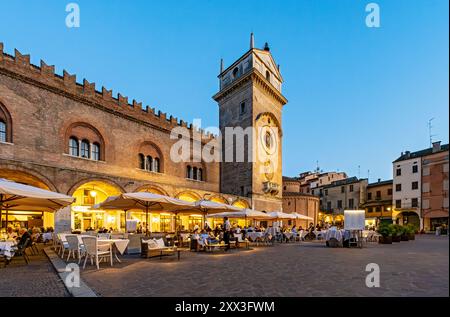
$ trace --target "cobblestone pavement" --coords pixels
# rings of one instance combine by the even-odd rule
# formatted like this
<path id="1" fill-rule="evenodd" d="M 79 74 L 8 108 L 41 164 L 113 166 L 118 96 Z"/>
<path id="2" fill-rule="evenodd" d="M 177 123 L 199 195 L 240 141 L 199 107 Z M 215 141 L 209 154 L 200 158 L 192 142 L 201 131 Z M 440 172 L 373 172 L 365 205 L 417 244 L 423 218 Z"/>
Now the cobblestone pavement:
<path id="1" fill-rule="evenodd" d="M 4 267 L 4 262 L 0 263 L 0 297 L 59 297 L 70 296 L 55 270 L 40 246 L 39 249 L 39 255 L 30 255 L 30 262 L 28 266 L 22 258 L 15 258 L 8 266 Z M 27 254 L 31 254 L 29 250 Z"/>
<path id="2" fill-rule="evenodd" d="M 386 245 L 370 244 L 362 249 L 334 249 L 326 248 L 323 243 L 285 244 L 242 251 L 234 250 L 229 253 L 206 254 L 183 252 L 181 261 L 177 261 L 175 257 L 144 259 L 137 257 L 124 257 L 121 264 L 116 264 L 112 268 L 102 262 L 99 272 L 91 266 L 82 272 L 82 279 L 101 296 L 219 296 L 223 297 L 240 296 L 414 296 L 449 296 L 449 237 L 418 236 L 416 240 Z M 365 268 L 368 263 L 378 263 L 381 271 L 381 288 L 368 288 L 365 284 L 366 275 Z"/>

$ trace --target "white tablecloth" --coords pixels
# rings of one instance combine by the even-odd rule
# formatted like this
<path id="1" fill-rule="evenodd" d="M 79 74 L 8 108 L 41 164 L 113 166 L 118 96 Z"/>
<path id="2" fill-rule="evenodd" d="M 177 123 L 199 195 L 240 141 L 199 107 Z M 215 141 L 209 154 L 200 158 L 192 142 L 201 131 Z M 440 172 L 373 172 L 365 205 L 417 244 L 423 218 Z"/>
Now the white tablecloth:
<path id="1" fill-rule="evenodd" d="M 43 232 L 42 237 L 43 242 L 45 242 L 49 241 L 53 239 L 52 234 L 51 232 L 46 232 L 48 233 L 44 233 Z"/>
<path id="2" fill-rule="evenodd" d="M 248 232 L 246 235 L 247 238 L 252 241 L 256 241 L 257 238 L 261 238 L 264 237 L 264 233 L 262 232 Z"/>
<path id="3" fill-rule="evenodd" d="M 287 240 L 288 239 L 289 240 L 293 235 L 293 233 L 291 232 L 287 232 L 283 233 Z"/>
<path id="4" fill-rule="evenodd" d="M 126 239 L 98 239 L 98 244 L 103 244 L 107 243 L 114 244 L 121 255 L 123 255 L 123 254 L 126 249 L 128 245 L 130 240 Z"/>
<path id="5" fill-rule="evenodd" d="M 7 259 L 11 259 L 14 255 L 15 246 L 17 245 L 16 241 L 2 241 L 4 242 L 0 242 L 0 253 L 4 255 Z"/>
<path id="6" fill-rule="evenodd" d="M 324 230 L 320 231 L 314 231 L 315 236 L 316 234 L 316 238 L 322 237 L 320 238 L 325 238 L 326 234 L 327 234 L 327 230 Z"/>
<path id="7" fill-rule="evenodd" d="M 328 230 L 325 236 L 325 240 L 328 241 L 332 238 L 333 238 L 339 241 L 342 241 L 343 237 L 343 232 L 340 230 Z"/>

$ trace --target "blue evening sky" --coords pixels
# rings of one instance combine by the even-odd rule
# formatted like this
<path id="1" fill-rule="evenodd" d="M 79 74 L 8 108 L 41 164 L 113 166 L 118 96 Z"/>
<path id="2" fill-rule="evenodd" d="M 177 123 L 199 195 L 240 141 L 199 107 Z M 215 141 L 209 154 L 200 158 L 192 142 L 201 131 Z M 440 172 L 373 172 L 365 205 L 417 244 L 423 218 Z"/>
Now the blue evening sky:
<path id="1" fill-rule="evenodd" d="M 283 92 L 289 101 L 283 112 L 283 174 L 290 176 L 315 168 L 318 160 L 321 169 L 344 171 L 357 177 L 359 164 L 362 177 L 366 177 L 370 169 L 370 180 L 392 178 L 391 163 L 404 150 L 416 151 L 429 146 L 427 121 L 434 116 L 434 138 L 448 143 L 449 125 L 449 44 L 448 39 L 449 13 L 448 0 L 373 0 L 381 7 L 381 29 L 367 28 L 365 24 L 365 7 L 369 0 L 327 0 L 265 1 L 261 0 L 231 1 L 176 0 L 166 1 L 121 1 L 117 0 L 77 1 L 81 10 L 81 28 L 69 30 L 65 25 L 65 5 L 71 1 L 58 0 L 40 1 L 0 1 L 0 42 L 4 43 L 6 52 L 13 54 L 14 48 L 31 55 L 32 63 L 39 64 L 40 59 L 55 65 L 58 73 L 65 69 L 76 76 L 80 83 L 84 78 L 124 95 L 190 122 L 197 117 L 202 119 L 203 127 L 218 126 L 218 107 L 211 97 L 218 90 L 219 59 L 224 58 L 226 67 L 248 50 L 250 32 L 255 32 L 256 46 L 261 47 L 268 41 L 276 62 L 280 64 L 285 82 Z"/>

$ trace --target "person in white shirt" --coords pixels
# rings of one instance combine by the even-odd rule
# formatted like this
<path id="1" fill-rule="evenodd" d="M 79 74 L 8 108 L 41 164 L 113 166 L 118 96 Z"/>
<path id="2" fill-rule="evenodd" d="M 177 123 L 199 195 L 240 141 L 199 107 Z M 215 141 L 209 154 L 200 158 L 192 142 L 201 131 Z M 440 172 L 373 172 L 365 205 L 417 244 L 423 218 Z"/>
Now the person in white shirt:
<path id="1" fill-rule="evenodd" d="M 227 216 L 226 218 L 225 216 L 224 221 L 224 241 L 227 246 L 226 245 L 225 251 L 228 251 L 230 248 L 230 240 L 231 228 L 231 224 Z"/>

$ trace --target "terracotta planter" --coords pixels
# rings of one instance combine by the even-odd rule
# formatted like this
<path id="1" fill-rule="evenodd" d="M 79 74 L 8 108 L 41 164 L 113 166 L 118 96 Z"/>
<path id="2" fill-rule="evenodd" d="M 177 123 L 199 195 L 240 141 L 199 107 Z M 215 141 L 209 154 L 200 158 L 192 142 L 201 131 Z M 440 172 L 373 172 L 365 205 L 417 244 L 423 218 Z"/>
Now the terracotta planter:
<path id="1" fill-rule="evenodd" d="M 381 236 L 380 238 L 379 236 L 379 243 L 382 244 L 392 244 L 392 237 L 388 236 L 389 237 L 385 237 Z"/>
<path id="2" fill-rule="evenodd" d="M 401 241 L 409 241 L 409 238 L 407 234 L 403 234 L 402 236 L 401 234 Z"/>
<path id="3" fill-rule="evenodd" d="M 413 233 L 412 233 L 408 234 L 409 241 L 410 240 L 415 240 L 415 234 Z"/>
<path id="4" fill-rule="evenodd" d="M 400 242 L 401 240 L 401 236 L 393 236 L 392 238 L 392 242 Z"/>

